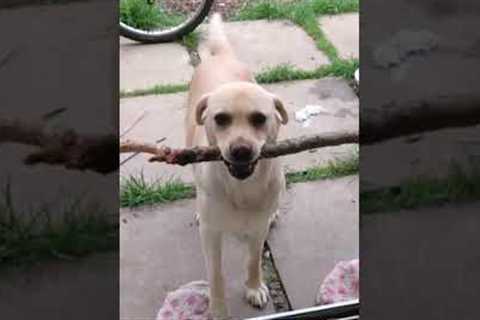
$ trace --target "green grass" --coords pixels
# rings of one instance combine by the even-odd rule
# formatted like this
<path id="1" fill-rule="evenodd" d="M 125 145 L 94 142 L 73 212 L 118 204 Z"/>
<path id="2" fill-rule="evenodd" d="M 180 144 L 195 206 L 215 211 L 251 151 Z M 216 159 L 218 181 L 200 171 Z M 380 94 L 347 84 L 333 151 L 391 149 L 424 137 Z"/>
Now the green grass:
<path id="1" fill-rule="evenodd" d="M 139 89 L 128 91 L 120 91 L 120 98 L 134 97 L 138 96 L 149 95 L 172 94 L 173 93 L 184 92 L 188 90 L 188 84 L 169 84 L 165 85 L 156 85 L 150 88 L 143 89 Z"/>
<path id="2" fill-rule="evenodd" d="M 177 13 L 169 13 L 157 4 L 150 4 L 145 0 L 120 0 L 120 20 L 126 24 L 133 27 L 145 30 L 150 30 L 156 28 L 166 28 L 176 26 L 183 22 L 186 18 L 182 15 Z"/>
<path id="3" fill-rule="evenodd" d="M 47 204 L 28 210 L 21 210 L 13 205 L 10 183 L 7 183 L 3 191 L 0 201 L 0 265 L 18 265 L 33 262 L 39 259 L 54 258 L 64 258 L 73 259 L 94 252 L 109 251 L 118 249 L 118 225 L 114 218 L 98 205 L 80 200 L 73 200 L 61 205 L 56 204 L 52 205 Z"/>
<path id="4" fill-rule="evenodd" d="M 121 180 L 120 191 L 120 205 L 123 207 L 136 207 L 136 206 L 152 204 L 169 202 L 182 199 L 191 198 L 195 196 L 195 190 L 193 186 L 182 182 L 178 180 L 174 180 L 166 182 L 161 182 L 157 181 L 151 182 L 147 181 L 142 174 L 135 176 L 130 176 Z"/>
<path id="5" fill-rule="evenodd" d="M 176 180 L 165 182 L 158 181 L 150 182 L 145 179 L 143 175 L 133 176 L 125 178 L 121 181 L 120 192 L 120 203 L 121 207 L 134 207 L 168 202 L 195 197 L 195 189 L 193 185 Z M 350 158 L 332 162 L 325 166 L 314 167 L 301 172 L 291 173 L 286 173 L 286 179 L 288 184 L 302 182 L 336 178 L 358 173 L 358 151 Z"/>
<path id="6" fill-rule="evenodd" d="M 305 11 L 299 11 L 295 12 L 291 20 L 304 29 L 305 32 L 313 39 L 314 39 L 317 47 L 319 49 L 327 56 L 332 63 L 336 62 L 338 59 L 338 53 L 336 49 L 333 45 L 325 36 L 321 29 L 314 13 L 309 9 L 305 9 Z"/>
<path id="7" fill-rule="evenodd" d="M 327 166 L 318 166 L 310 168 L 304 171 L 299 172 L 287 173 L 286 176 L 287 184 L 320 180 L 336 178 L 357 174 L 359 170 L 359 161 L 358 152 L 355 152 L 352 156 L 346 159 L 338 160 L 330 162 Z"/>
<path id="8" fill-rule="evenodd" d="M 446 204 L 454 202 L 475 200 L 480 198 L 480 174 L 467 174 L 458 167 L 453 165 L 451 172 L 448 177 L 442 179 L 420 178 L 408 181 L 402 185 L 376 191 L 364 192 L 360 193 L 361 209 L 361 214 L 393 212 L 403 209 Z"/>
<path id="9" fill-rule="evenodd" d="M 282 3 L 278 1 L 266 0 L 265 1 L 251 2 L 241 9 L 233 19 L 234 20 L 252 20 L 267 19 L 271 20 L 276 19 L 290 19 L 292 15 L 298 15 L 298 12 L 309 10 L 317 16 L 324 15 L 337 14 L 351 12 L 358 12 L 359 8 L 359 0 L 307 0 Z"/>
<path id="10" fill-rule="evenodd" d="M 199 44 L 200 38 L 200 34 L 198 31 L 194 31 L 184 36 L 180 41 L 180 43 L 184 46 L 190 51 L 197 50 Z"/>
<path id="11" fill-rule="evenodd" d="M 282 65 L 267 69 L 256 75 L 256 79 L 258 83 L 264 84 L 277 83 L 275 82 L 298 80 L 317 79 L 330 76 L 333 77 L 340 77 L 348 80 L 353 79 L 354 73 L 359 64 L 357 59 L 350 60 L 338 60 L 328 65 L 322 66 L 314 70 L 309 71 L 298 69 L 290 65 Z"/>
<path id="12" fill-rule="evenodd" d="M 313 0 L 312 3 L 313 11 L 318 15 L 336 14 L 352 12 L 359 12 L 359 0 Z"/>
<path id="13" fill-rule="evenodd" d="M 246 6 L 240 10 L 232 20 L 240 21 L 251 20 L 255 20 L 266 19 L 270 20 L 279 19 L 288 19 L 289 15 L 289 11 L 293 9 L 294 5 L 290 4 L 282 4 L 278 2 L 274 1 L 261 1 L 257 2 L 251 2 Z"/>

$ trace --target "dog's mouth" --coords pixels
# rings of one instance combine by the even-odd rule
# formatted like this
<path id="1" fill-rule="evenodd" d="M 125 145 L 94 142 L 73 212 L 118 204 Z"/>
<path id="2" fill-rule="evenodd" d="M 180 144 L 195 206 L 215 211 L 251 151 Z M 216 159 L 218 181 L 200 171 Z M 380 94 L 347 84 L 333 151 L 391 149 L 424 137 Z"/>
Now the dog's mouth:
<path id="1" fill-rule="evenodd" d="M 230 174 L 234 177 L 240 180 L 243 180 L 247 178 L 252 175 L 255 169 L 258 160 L 252 161 L 254 162 L 242 163 L 233 163 L 228 161 L 224 159 L 223 161 L 225 164 Z"/>

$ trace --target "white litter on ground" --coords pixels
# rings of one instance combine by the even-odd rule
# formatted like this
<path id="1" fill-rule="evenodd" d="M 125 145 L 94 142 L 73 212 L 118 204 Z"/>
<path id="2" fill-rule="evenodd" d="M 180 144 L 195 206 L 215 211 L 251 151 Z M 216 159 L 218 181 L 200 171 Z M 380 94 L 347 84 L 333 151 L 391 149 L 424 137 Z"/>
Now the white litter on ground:
<path id="1" fill-rule="evenodd" d="M 327 109 L 319 105 L 307 105 L 307 106 L 295 112 L 295 119 L 296 121 L 301 123 L 303 127 L 307 127 L 310 126 L 311 122 L 311 118 L 322 113 L 328 113 Z"/>

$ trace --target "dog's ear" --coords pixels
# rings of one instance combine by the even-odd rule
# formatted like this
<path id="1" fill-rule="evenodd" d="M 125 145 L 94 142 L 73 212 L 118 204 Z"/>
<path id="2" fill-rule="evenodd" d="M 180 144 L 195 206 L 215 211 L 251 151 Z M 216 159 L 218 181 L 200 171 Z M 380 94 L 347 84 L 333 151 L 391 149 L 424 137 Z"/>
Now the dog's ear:
<path id="1" fill-rule="evenodd" d="M 279 116 L 280 123 L 284 125 L 287 124 L 289 119 L 288 114 L 285 108 L 283 103 L 278 97 L 274 96 L 273 95 L 274 104 L 275 108 L 278 113 L 277 116 Z"/>
<path id="2" fill-rule="evenodd" d="M 196 121 L 198 125 L 203 125 L 204 123 L 205 118 L 204 115 L 206 109 L 208 105 L 208 101 L 209 95 L 203 95 L 197 103 L 195 107 L 195 109 Z"/>

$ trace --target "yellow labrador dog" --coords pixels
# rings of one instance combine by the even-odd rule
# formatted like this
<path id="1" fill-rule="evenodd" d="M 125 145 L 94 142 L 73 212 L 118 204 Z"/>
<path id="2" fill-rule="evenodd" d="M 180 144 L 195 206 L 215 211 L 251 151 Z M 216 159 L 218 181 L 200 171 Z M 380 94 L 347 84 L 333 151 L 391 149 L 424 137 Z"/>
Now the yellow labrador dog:
<path id="1" fill-rule="evenodd" d="M 186 147 L 201 146 L 218 146 L 224 162 L 210 162 L 197 164 L 193 166 L 197 192 L 196 208 L 199 220 L 200 234 L 210 288 L 210 311 L 216 319 L 227 319 L 229 315 L 225 299 L 225 281 L 222 271 L 222 238 L 224 234 L 236 234 L 247 241 L 249 253 L 249 260 L 247 264 L 246 299 L 254 306 L 262 308 L 267 304 L 269 293 L 262 279 L 261 263 L 263 246 L 269 229 L 269 223 L 278 210 L 280 193 L 284 190 L 285 183 L 280 164 L 274 159 L 259 159 L 262 145 L 276 141 L 280 126 L 288 122 L 288 115 L 281 101 L 276 97 L 255 83 L 253 76 L 243 63 L 238 61 L 224 33 L 220 15 L 214 14 L 210 23 L 201 63 L 196 69 L 191 82 L 188 103 L 188 112 L 186 118 Z"/>

